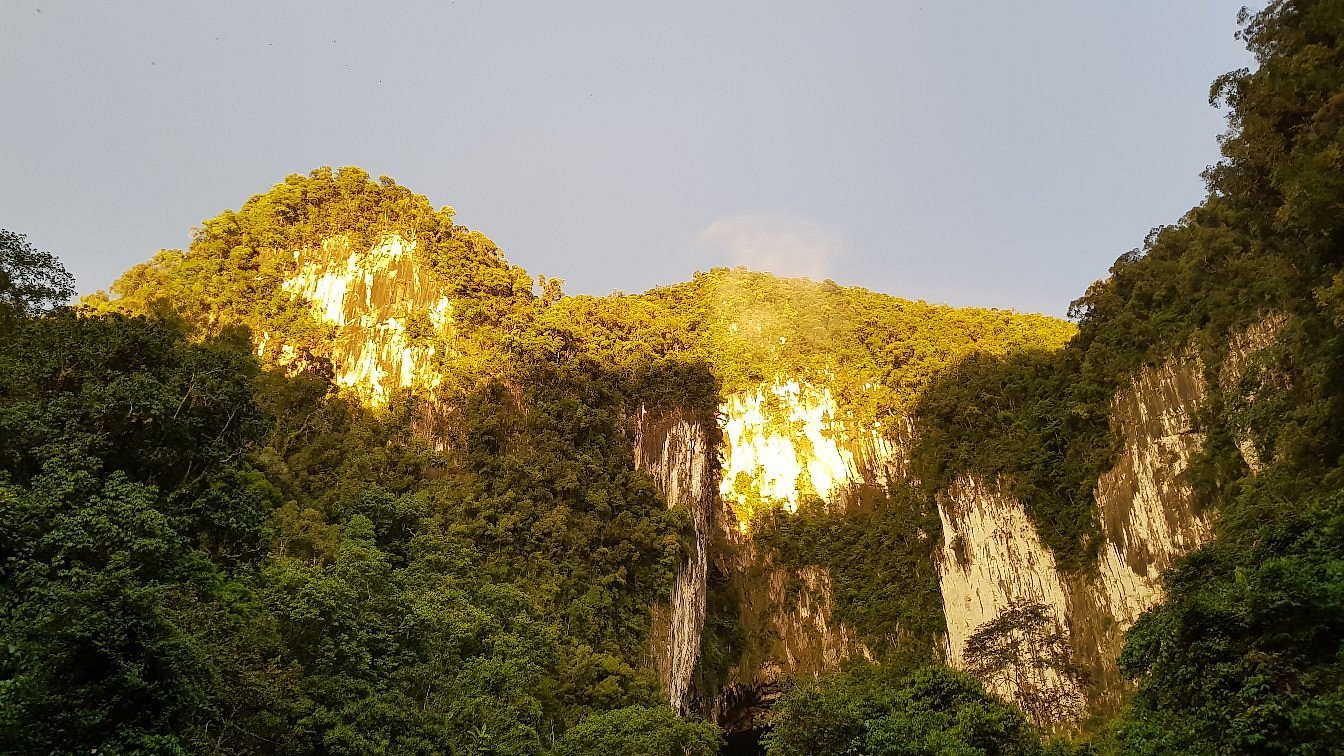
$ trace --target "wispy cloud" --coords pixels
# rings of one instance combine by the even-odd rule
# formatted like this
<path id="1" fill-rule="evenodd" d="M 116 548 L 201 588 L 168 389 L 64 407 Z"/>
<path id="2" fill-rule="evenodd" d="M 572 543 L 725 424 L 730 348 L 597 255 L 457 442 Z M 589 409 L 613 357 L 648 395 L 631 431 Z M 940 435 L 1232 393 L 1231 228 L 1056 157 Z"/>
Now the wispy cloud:
<path id="1" fill-rule="evenodd" d="M 832 263 L 842 250 L 842 240 L 839 232 L 804 218 L 764 215 L 739 215 L 716 220 L 699 233 L 698 239 L 701 243 L 727 250 L 733 265 L 740 265 L 785 276 L 804 276 L 818 280 L 829 277 Z"/>

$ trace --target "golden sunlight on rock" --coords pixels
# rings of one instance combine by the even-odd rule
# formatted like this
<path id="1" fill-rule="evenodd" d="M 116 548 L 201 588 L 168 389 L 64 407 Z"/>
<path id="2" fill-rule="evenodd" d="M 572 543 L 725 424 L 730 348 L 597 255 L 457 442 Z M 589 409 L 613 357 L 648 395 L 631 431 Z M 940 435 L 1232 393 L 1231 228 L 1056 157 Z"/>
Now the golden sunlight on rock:
<path id="1" fill-rule="evenodd" d="M 884 468 L 894 453 L 888 442 L 874 428 L 850 433 L 838 416 L 838 408 L 830 389 L 794 380 L 781 379 L 752 391 L 732 395 L 719 407 L 724 438 L 720 494 L 736 513 L 741 531 L 746 532 L 754 515 L 778 506 L 793 513 L 806 498 L 829 500 L 848 486 L 865 481 L 861 463 L 865 456 L 876 457 Z"/>
<path id="2" fill-rule="evenodd" d="M 352 389 L 375 407 L 386 402 L 390 391 L 402 388 L 434 388 L 443 380 L 435 367 L 435 358 L 452 328 L 452 303 L 434 289 L 427 274 L 419 269 L 414 257 L 415 242 L 390 233 L 368 250 L 353 249 L 348 238 L 341 236 L 325 239 L 318 250 L 304 248 L 293 253 L 299 273 L 284 282 L 283 289 L 310 302 L 314 315 L 335 329 L 330 353 L 338 385 Z M 259 356 L 273 348 L 281 365 L 294 360 L 293 350 L 286 345 L 271 345 L 270 333 L 264 333 L 258 343 Z"/>

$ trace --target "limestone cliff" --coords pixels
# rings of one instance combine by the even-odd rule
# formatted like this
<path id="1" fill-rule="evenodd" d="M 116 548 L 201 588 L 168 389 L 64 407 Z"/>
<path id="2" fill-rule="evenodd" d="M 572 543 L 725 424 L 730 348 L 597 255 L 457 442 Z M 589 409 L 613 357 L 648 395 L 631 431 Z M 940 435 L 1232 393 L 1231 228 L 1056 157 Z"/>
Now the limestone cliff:
<path id="1" fill-rule="evenodd" d="M 1115 708 L 1124 689 L 1116 664 L 1125 630 L 1162 596 L 1161 573 L 1212 536 L 1209 515 L 1200 511 L 1185 473 L 1205 440 L 1196 423 L 1208 395 L 1204 364 L 1189 350 L 1138 372 L 1111 400 L 1111 425 L 1122 446 L 1112 469 L 1101 476 L 1093 493 L 1104 539 L 1095 569 L 1078 575 L 1062 571 L 1036 531 L 1021 502 L 1014 499 L 1004 482 L 964 476 L 937 497 L 943 537 L 938 563 L 946 628 L 945 647 L 948 663 L 977 672 L 991 688 L 1022 705 L 1035 720 L 1047 725 L 1068 724 L 1090 712 Z M 843 422 L 829 389 L 783 378 L 753 391 L 728 397 L 719 413 L 723 434 L 720 517 L 736 545 L 732 566 L 740 580 L 743 615 L 767 629 L 765 647 L 734 670 L 736 686 L 756 688 L 756 698 L 785 676 L 813 674 L 870 651 L 831 616 L 830 575 L 818 567 L 783 569 L 753 545 L 749 519 L 770 507 L 795 512 L 801 500 L 814 496 L 841 512 L 864 485 L 882 485 L 909 476 L 908 453 L 914 432 L 907 422 L 887 429 Z M 1272 318 L 1232 338 L 1220 381 L 1233 384 L 1258 351 L 1271 343 L 1283 319 Z"/>
<path id="2" fill-rule="evenodd" d="M 695 706 L 724 716 L 743 700 L 761 702 L 784 677 L 818 674 L 850 658 L 874 656 L 859 631 L 836 620 L 831 574 L 820 565 L 780 565 L 753 540 L 752 520 L 764 511 L 794 512 L 811 500 L 840 515 L 871 491 L 910 479 L 909 455 L 916 430 L 909 421 L 878 423 L 845 412 L 824 380 L 781 377 L 724 397 L 716 420 L 673 411 L 633 413 L 633 465 L 651 477 L 670 507 L 684 507 L 690 516 L 692 544 L 665 605 L 656 609 L 653 664 L 667 687 L 669 702 L 681 711 Z M 1211 536 L 1210 517 L 1199 509 L 1184 473 L 1204 443 L 1196 422 L 1208 395 L 1204 365 L 1194 352 L 1184 352 L 1138 372 L 1112 399 L 1111 426 L 1122 445 L 1114 467 L 1099 478 L 1095 490 L 1096 516 L 1105 537 L 1095 569 L 1080 575 L 1061 571 L 1006 482 L 965 475 L 936 497 L 942 531 L 937 563 L 946 633 L 942 641 L 948 663 L 978 672 L 990 687 L 1015 700 L 1043 724 L 1065 722 L 1115 705 L 1123 688 L 1115 663 L 1125 630 L 1162 596 L 1161 572 Z M 452 344 L 454 307 L 416 264 L 414 241 L 390 234 L 369 249 L 355 249 L 341 236 L 295 252 L 295 272 L 283 289 L 310 304 L 315 317 L 331 329 L 328 354 L 338 382 L 378 405 L 398 388 L 432 388 L 442 382 L 435 363 Z M 749 630 L 748 646 L 721 690 L 694 690 L 711 571 L 732 578 L 742 620 Z M 1219 384 L 1236 385 L 1283 323 L 1271 318 L 1231 340 Z M 283 363 L 303 357 L 265 330 L 257 335 L 257 353 Z M 1252 438 L 1238 440 L 1252 470 L 1261 464 Z"/>
<path id="3" fill-rule="evenodd" d="M 887 429 L 885 434 L 879 422 L 861 424 L 841 419 L 836 400 L 828 388 L 783 378 L 758 389 L 729 395 L 720 410 L 724 443 L 722 451 L 723 471 L 720 494 L 745 533 L 754 513 L 777 506 L 794 513 L 804 498 L 841 502 L 857 485 L 882 484 L 904 476 L 907 463 L 901 443 L 908 435 L 909 427 Z"/>
<path id="4" fill-rule="evenodd" d="M 748 631 L 748 648 L 731 673 L 725 689 L 711 692 L 710 709 L 729 727 L 750 719 L 751 712 L 769 703 L 785 677 L 820 674 L 851 658 L 873 658 L 872 651 L 859 640 L 855 629 L 835 620 L 831 573 L 819 565 L 782 565 L 756 544 L 751 531 L 753 517 L 775 509 L 793 512 L 810 499 L 840 514 L 870 488 L 881 487 L 906 476 L 909 423 L 885 429 L 878 423 L 847 420 L 829 388 L 783 377 L 750 390 L 731 394 L 720 406 L 722 476 L 718 488 L 720 537 L 731 547 L 715 557 L 721 571 L 732 579 L 738 592 L 740 617 Z"/>
<path id="5" fill-rule="evenodd" d="M 433 388 L 442 380 L 434 367 L 434 358 L 451 334 L 453 306 L 415 261 L 415 242 L 390 233 L 370 249 L 355 249 L 347 238 L 339 236 L 325 239 L 319 247 L 298 249 L 293 253 L 297 274 L 283 283 L 283 288 L 297 298 L 308 301 L 316 318 L 333 329 L 327 357 L 331 360 L 337 384 L 352 389 L 373 404 L 384 404 L 390 391 L 400 388 Z M 284 364 L 299 358 L 293 346 L 272 338 L 268 330 L 258 336 L 257 355 L 270 356 Z"/>
<path id="6" fill-rule="evenodd" d="M 944 545 L 939 567 L 948 633 L 948 661 L 954 666 L 976 668 L 967 653 L 969 643 L 979 641 L 983 650 L 987 633 L 1006 631 L 992 622 L 1028 606 L 1042 607 L 1046 622 L 1031 630 L 1037 634 L 1056 634 L 1068 642 L 1067 652 L 1053 667 L 1036 658 L 1011 659 L 986 684 L 1019 703 L 1045 725 L 1071 721 L 1087 710 L 1109 710 L 1118 705 L 1123 686 L 1116 664 L 1125 632 L 1142 612 L 1162 600 L 1161 573 L 1212 536 L 1209 514 L 1201 511 L 1185 474 L 1205 440 L 1196 423 L 1208 395 L 1203 362 L 1189 350 L 1141 371 L 1113 397 L 1110 424 L 1123 445 L 1113 468 L 1100 477 L 1093 493 L 1104 540 L 1095 571 L 1080 575 L 1062 574 L 1034 531 L 1022 505 L 999 483 L 964 477 L 940 498 Z M 1270 344 L 1283 319 L 1271 318 L 1233 338 L 1221 380 L 1234 383 L 1254 353 Z"/>
<path id="7" fill-rule="evenodd" d="M 710 532 L 714 506 L 715 459 L 711 432 L 703 422 L 676 414 L 664 417 L 651 417 L 642 407 L 636 420 L 635 465 L 652 478 L 670 507 L 684 507 L 690 512 L 693 531 L 692 550 L 679 570 L 670 599 L 670 613 L 654 632 L 655 664 L 666 687 L 671 705 L 682 712 L 688 707 L 692 677 L 700 657 L 701 636 L 705 621 Z"/>
<path id="8" fill-rule="evenodd" d="M 772 686 L 788 674 L 822 672 L 855 655 L 872 656 L 850 629 L 834 622 L 829 573 L 812 565 L 795 570 L 776 565 L 756 548 L 749 533 L 752 514 L 770 506 L 795 511 L 804 496 L 838 501 L 861 485 L 888 481 L 904 464 L 892 445 L 873 427 L 851 435 L 837 418 L 838 408 L 829 391 L 794 381 L 782 381 L 728 397 L 719 409 L 718 428 L 678 415 L 655 417 L 641 411 L 637 419 L 635 464 L 652 478 L 671 506 L 686 507 L 692 516 L 695 544 L 678 576 L 664 630 L 656 634 L 656 661 L 674 706 L 685 710 L 691 703 L 690 683 L 699 657 L 700 634 L 705 622 L 707 574 L 711 558 L 720 572 L 732 576 L 740 594 L 741 611 L 767 640 L 762 647 L 753 649 L 731 673 L 729 686 Z M 730 708 L 723 700 L 741 692 L 701 691 L 715 700 L 707 705 Z M 711 554 L 716 539 L 733 547 L 726 553 Z"/>

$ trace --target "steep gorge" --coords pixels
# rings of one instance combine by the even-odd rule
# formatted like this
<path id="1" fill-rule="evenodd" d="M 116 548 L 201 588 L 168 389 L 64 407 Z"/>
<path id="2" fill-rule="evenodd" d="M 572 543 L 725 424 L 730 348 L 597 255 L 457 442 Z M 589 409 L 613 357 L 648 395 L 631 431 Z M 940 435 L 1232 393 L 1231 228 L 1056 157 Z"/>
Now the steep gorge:
<path id="1" fill-rule="evenodd" d="M 1200 510 L 1186 472 L 1205 441 L 1197 421 L 1206 404 L 1205 369 L 1198 356 L 1186 351 L 1139 371 L 1112 399 L 1109 422 L 1121 445 L 1113 468 L 1100 476 L 1093 495 L 1104 538 L 1094 566 L 1082 572 L 1061 570 L 1024 508 L 1003 482 L 964 475 L 936 497 L 942 532 L 937 564 L 946 632 L 942 642 L 949 665 L 977 672 L 991 689 L 1016 702 L 1042 724 L 1070 725 L 1089 713 L 1113 711 L 1125 688 L 1116 665 L 1124 634 L 1142 612 L 1162 600 L 1161 573 L 1212 536 L 1209 514 Z M 779 381 L 745 398 L 732 397 L 720 409 L 725 441 L 722 517 L 733 537 L 750 545 L 750 507 L 773 506 L 795 512 L 803 490 L 837 513 L 855 505 L 861 487 L 910 482 L 908 456 L 916 430 L 909 422 L 849 435 L 842 427 L 826 389 Z M 741 591 L 768 606 L 771 646 L 755 669 L 738 669 L 740 684 L 770 687 L 790 675 L 812 675 L 852 657 L 872 657 L 872 651 L 854 639 L 853 630 L 830 618 L 829 575 L 814 565 L 797 570 L 802 592 L 790 602 L 781 594 L 779 568 L 765 563 L 739 567 L 739 574 L 765 574 L 774 591 L 748 584 Z M 1243 366 L 1272 342 L 1283 319 L 1274 315 L 1233 337 L 1220 380 L 1235 385 Z M 967 645 L 976 641 L 982 655 L 996 643 L 1008 657 L 967 659 Z M 761 396 L 777 396 L 775 413 L 761 413 Z M 758 549 L 746 548 L 736 554 L 748 562 L 764 560 Z M 1043 650 L 1052 640 L 1063 645 L 1050 653 Z"/>
<path id="2" fill-rule="evenodd" d="M 0 751 L 20 753 L 710 753 L 743 745 L 783 756 L 829 753 L 1335 753 L 1344 720 L 1344 172 L 1344 16 L 1337 1 L 1275 0 L 1238 20 L 1255 65 L 1217 78 L 1210 98 L 1229 112 L 1205 200 L 1122 256 L 1069 307 L 1071 322 L 1007 311 L 930 305 L 836 284 L 718 268 L 638 295 L 564 296 L 558 280 L 531 277 L 445 207 L 354 167 L 296 175 L 194 229 L 189 250 L 164 250 L 76 308 L 59 306 L 72 289 L 59 263 L 8 231 L 0 234 L 0 543 Z"/>
<path id="3" fill-rule="evenodd" d="M 922 433 L 912 408 L 934 376 L 975 355 L 999 356 L 1062 345 L 1072 327 L 1037 316 L 933 307 L 839 287 L 724 270 L 647 295 L 539 303 L 524 289 L 532 280 L 508 265 L 482 236 L 452 227 L 449 250 L 476 244 L 485 250 L 479 284 L 452 283 L 441 237 L 432 253 L 414 233 L 364 228 L 262 256 L 277 277 L 272 303 L 240 319 L 251 328 L 256 356 L 292 372 L 327 364 L 335 384 L 375 408 L 401 393 L 428 399 L 414 429 L 444 451 L 447 444 L 432 410 L 453 383 L 480 370 L 482 345 L 517 337 L 488 312 L 500 290 L 524 304 L 508 316 L 543 335 L 538 353 L 554 361 L 604 360 L 632 349 L 638 357 L 624 369 L 638 379 L 619 399 L 632 467 L 648 477 L 667 505 L 687 515 L 686 547 L 668 595 L 652 605 L 648 660 L 676 711 L 708 714 L 731 729 L 749 728 L 785 682 L 833 671 L 850 659 L 877 660 L 919 648 L 975 675 L 1042 725 L 1068 728 L 1089 714 L 1114 711 L 1125 688 L 1116 663 L 1126 630 L 1162 597 L 1161 572 L 1211 537 L 1210 516 L 1201 510 L 1185 473 L 1203 448 L 1208 375 L 1200 353 L 1186 348 L 1138 370 L 1114 393 L 1107 411 L 1119 451 L 1090 494 L 1101 538 L 1094 561 L 1064 568 L 1009 479 L 964 471 L 941 490 L 928 491 L 911 460 Z M 858 513 L 876 516 L 893 507 L 910 508 L 898 541 L 867 543 L 867 551 L 825 555 L 796 542 L 810 531 L 789 531 L 794 519 L 855 529 L 847 520 Z M 1276 315 L 1234 335 L 1220 357 L 1219 384 L 1232 387 L 1284 324 Z M 648 363 L 695 364 L 720 376 L 713 407 L 680 395 L 669 378 L 639 379 Z M 185 258 L 167 256 L 135 274 L 167 289 Z M 705 662 L 706 624 L 736 627 L 739 636 Z M 145 306 L 143 288 L 92 304 L 129 310 Z M 496 365 L 523 413 L 522 373 Z M 1237 443 L 1252 470 L 1263 464 L 1247 435 Z M 857 607 L 873 594 L 900 607 L 884 617 L 887 604 Z M 929 589 L 933 602 L 892 600 Z M 710 605 L 715 583 L 731 603 Z M 662 353 L 644 351 L 651 340 L 670 343 Z"/>
<path id="4" fill-rule="evenodd" d="M 834 613 L 830 575 L 824 567 L 779 565 L 752 540 L 751 519 L 762 511 L 796 512 L 804 500 L 818 500 L 840 514 L 858 500 L 864 487 L 881 489 L 908 479 L 912 423 L 846 423 L 829 387 L 782 376 L 754 390 L 730 394 L 720 405 L 716 427 L 678 413 L 657 416 L 641 410 L 635 420 L 634 464 L 653 479 L 670 507 L 684 507 L 692 515 L 692 544 L 655 635 L 656 662 L 673 706 L 685 712 L 691 705 L 705 619 L 710 561 L 734 578 L 744 614 L 761 631 L 729 682 L 767 692 L 790 676 L 819 674 L 850 658 L 873 658 L 873 652 Z M 1061 571 L 1022 506 L 1001 483 L 967 475 L 937 497 L 943 540 L 938 558 L 948 663 L 967 668 L 966 645 L 992 622 L 1024 607 L 1043 607 L 1045 621 L 1006 632 L 1063 635 L 1080 676 L 1051 666 L 1059 661 L 1027 657 L 1002 661 L 984 682 L 1046 723 L 1075 721 L 1087 711 L 1116 706 L 1122 686 L 1115 664 L 1124 632 L 1142 611 L 1161 599 L 1160 572 L 1209 537 L 1208 517 L 1199 512 L 1183 474 L 1203 444 L 1195 423 L 1206 392 L 1199 358 L 1185 354 L 1141 371 L 1112 401 L 1112 426 L 1122 442 L 1116 466 L 1099 479 L 1094 497 L 1105 537 L 1095 571 L 1077 575 Z M 391 235 L 367 251 L 353 251 L 342 238 L 326 240 L 319 250 L 296 254 L 299 271 L 284 287 L 310 303 L 313 313 L 335 329 L 329 354 L 337 381 L 378 405 L 392 388 L 434 388 L 441 379 L 432 368 L 435 348 L 451 330 L 451 302 L 434 291 L 412 259 L 413 244 Z M 295 352 L 263 330 L 257 342 L 258 355 L 273 354 L 283 365 Z M 412 344 L 405 324 L 416 316 L 428 319 L 435 339 Z M 1264 327 L 1238 342 L 1240 355 L 1265 345 L 1273 329 Z M 735 545 L 731 554 L 714 554 L 716 539 Z M 698 691 L 711 700 L 725 696 L 721 691 Z"/>
<path id="5" fill-rule="evenodd" d="M 633 464 L 652 479 L 669 505 L 690 513 L 691 544 L 653 638 L 655 663 L 674 708 L 713 710 L 722 719 L 747 721 L 731 702 L 734 697 L 761 703 L 788 677 L 818 675 L 851 658 L 875 658 L 858 631 L 836 618 L 831 576 L 824 566 L 780 564 L 753 539 L 752 520 L 765 512 L 793 513 L 812 500 L 838 515 L 859 505 L 865 493 L 912 481 L 908 456 L 917 431 L 910 420 L 847 420 L 829 385 L 782 375 L 757 387 L 724 396 L 715 421 L 681 412 L 635 412 Z M 1203 440 L 1194 423 L 1205 394 L 1201 362 L 1185 354 L 1141 371 L 1112 401 L 1112 425 L 1123 446 L 1114 469 L 1100 477 L 1094 497 L 1106 538 L 1094 571 L 1076 575 L 1061 571 L 1027 515 L 1002 482 L 965 475 L 936 497 L 942 535 L 936 563 L 947 635 L 939 640 L 950 665 L 972 669 L 965 651 L 977 633 L 1022 607 L 1039 607 L 1044 619 L 1006 632 L 1062 635 L 1069 647 L 1065 658 L 1081 675 L 1057 668 L 1061 660 L 1014 656 L 986 673 L 985 683 L 1045 723 L 1068 723 L 1093 710 L 1114 708 L 1123 687 L 1114 664 L 1125 629 L 1161 597 L 1160 572 L 1209 537 L 1208 517 L 1198 511 L 1183 474 Z M 331 361 L 336 382 L 378 406 L 396 389 L 433 390 L 443 379 L 435 367 L 436 350 L 452 349 L 453 306 L 414 260 L 415 243 L 390 234 L 367 250 L 352 249 L 348 240 L 336 236 L 294 254 L 297 273 L 284 281 L 284 290 L 308 304 L 314 317 L 331 329 L 324 356 Z M 731 580 L 741 603 L 738 610 L 752 633 L 723 690 L 693 690 L 705 620 L 711 563 Z M 284 365 L 300 358 L 293 345 L 264 329 L 255 337 L 257 354 Z M 1239 348 L 1244 355 L 1265 344 L 1273 329 L 1261 328 Z M 407 325 L 422 320 L 429 328 L 413 334 Z M 715 543 L 731 544 L 731 551 L 716 554 Z"/>

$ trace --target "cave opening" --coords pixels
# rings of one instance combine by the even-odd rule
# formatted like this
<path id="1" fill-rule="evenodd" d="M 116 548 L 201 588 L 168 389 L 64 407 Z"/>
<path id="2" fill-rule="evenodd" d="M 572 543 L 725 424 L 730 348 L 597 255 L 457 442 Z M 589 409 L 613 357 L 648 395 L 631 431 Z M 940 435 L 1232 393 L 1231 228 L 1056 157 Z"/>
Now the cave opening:
<path id="1" fill-rule="evenodd" d="M 719 752 L 720 756 L 762 756 L 766 753 L 760 739 L 769 731 L 769 727 L 759 727 L 750 729 L 727 733 L 724 740 L 724 744 Z"/>

